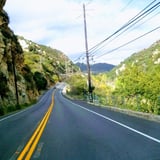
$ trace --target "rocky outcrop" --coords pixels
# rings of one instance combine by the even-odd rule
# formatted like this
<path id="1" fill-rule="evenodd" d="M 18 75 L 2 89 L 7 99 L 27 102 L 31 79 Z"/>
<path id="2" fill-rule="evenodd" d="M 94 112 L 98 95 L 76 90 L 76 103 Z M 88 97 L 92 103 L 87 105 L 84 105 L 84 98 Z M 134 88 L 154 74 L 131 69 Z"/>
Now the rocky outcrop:
<path id="1" fill-rule="evenodd" d="M 30 70 L 26 69 L 27 68 L 24 64 L 24 60 L 23 51 L 17 39 L 17 35 L 16 37 L 13 32 L 8 26 L 9 22 L 9 17 L 7 13 L 3 10 L 3 7 L 6 1 L 7 0 L 0 0 L 0 112 L 4 112 L 7 111 L 7 106 L 13 106 L 17 104 L 26 103 L 27 103 L 38 96 L 38 91 L 36 90 L 32 75 L 31 74 Z M 30 77 L 28 81 L 33 84 L 32 89 L 28 88 L 27 81 L 24 77 L 26 76 L 30 75 Z"/>
<path id="2" fill-rule="evenodd" d="M 77 71 L 77 67 L 70 61 L 66 55 L 59 51 L 46 46 L 37 44 L 29 40 L 24 39 L 23 37 L 17 36 L 14 33 L 8 26 L 9 22 L 9 17 L 7 13 L 3 9 L 4 3 L 5 5 L 6 0 L 0 0 L 0 115 L 10 111 L 18 109 L 21 104 L 25 103 L 29 103 L 34 100 L 38 98 L 40 93 L 41 93 L 46 89 L 53 85 L 57 82 L 62 80 L 71 74 Z"/>

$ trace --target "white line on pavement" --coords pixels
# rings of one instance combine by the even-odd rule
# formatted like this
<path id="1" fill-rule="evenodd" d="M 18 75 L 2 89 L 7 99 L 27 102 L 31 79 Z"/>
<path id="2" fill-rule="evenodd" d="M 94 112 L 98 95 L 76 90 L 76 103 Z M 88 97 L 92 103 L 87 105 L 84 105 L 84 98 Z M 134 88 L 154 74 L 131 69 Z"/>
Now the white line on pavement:
<path id="1" fill-rule="evenodd" d="M 77 104 L 72 102 L 73 101 L 69 101 L 67 98 L 66 100 L 75 105 L 78 106 L 78 107 L 83 109 L 96 115 L 110 121 L 123 127 L 134 132 L 147 138 L 158 143 L 160 143 L 160 140 L 151 136 L 148 135 L 135 129 L 128 126 L 124 124 L 112 119 L 108 117 L 103 115 L 91 110 L 81 106 Z"/>

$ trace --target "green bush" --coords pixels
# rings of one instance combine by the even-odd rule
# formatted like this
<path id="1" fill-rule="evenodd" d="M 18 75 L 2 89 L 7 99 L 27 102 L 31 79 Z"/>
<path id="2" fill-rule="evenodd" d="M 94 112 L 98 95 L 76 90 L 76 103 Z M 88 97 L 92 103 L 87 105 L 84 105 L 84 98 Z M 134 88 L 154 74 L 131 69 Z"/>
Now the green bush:
<path id="1" fill-rule="evenodd" d="M 36 83 L 37 89 L 40 90 L 45 90 L 47 86 L 47 81 L 43 75 L 43 74 L 39 72 L 35 72 L 33 77 Z"/>
<path id="2" fill-rule="evenodd" d="M 83 95 L 84 93 L 84 88 L 85 90 L 87 88 L 86 83 L 86 77 L 83 77 L 83 76 L 79 74 L 74 74 L 76 75 L 71 75 L 73 76 L 69 77 L 68 81 L 67 81 L 70 86 L 70 95 Z"/>
<path id="3" fill-rule="evenodd" d="M 5 114 L 5 110 L 1 105 L 0 107 L 0 116 L 4 115 Z"/>
<path id="4" fill-rule="evenodd" d="M 0 95 L 2 99 L 7 96 L 7 93 L 9 89 L 8 88 L 7 84 L 7 80 L 4 74 L 0 72 L 0 81 L 1 79 L 0 86 Z"/>

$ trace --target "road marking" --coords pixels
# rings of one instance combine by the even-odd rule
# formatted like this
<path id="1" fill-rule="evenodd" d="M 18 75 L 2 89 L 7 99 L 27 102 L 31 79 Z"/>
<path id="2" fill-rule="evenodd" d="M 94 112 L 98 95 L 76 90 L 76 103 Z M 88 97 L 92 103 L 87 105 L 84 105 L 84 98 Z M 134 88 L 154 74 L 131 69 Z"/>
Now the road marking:
<path id="1" fill-rule="evenodd" d="M 1 119 L 0 118 L 0 122 L 15 116 L 24 112 L 29 109 L 31 108 L 27 108 L 23 110 L 14 114 L 8 116 Z"/>
<path id="2" fill-rule="evenodd" d="M 44 144 L 42 141 L 41 143 L 39 143 L 35 152 L 33 156 L 33 159 L 35 159 L 39 158 Z"/>
<path id="3" fill-rule="evenodd" d="M 21 159 L 29 160 L 31 157 L 37 145 L 44 130 L 50 116 L 54 103 L 54 96 L 52 96 L 52 100 L 48 110 L 43 118 L 35 131 L 22 151 L 18 157 L 17 160 L 23 160 Z"/>
<path id="4" fill-rule="evenodd" d="M 160 140 L 151 136 L 148 135 L 135 129 L 128 126 L 124 124 L 112 119 L 108 117 L 103 115 L 91 110 L 84 107 L 75 103 L 74 103 L 71 101 L 65 98 L 63 98 L 73 104 L 78 106 L 78 107 L 83 109 L 96 115 L 105 119 L 121 126 L 136 133 L 145 137 L 155 142 L 160 143 Z"/>
<path id="5" fill-rule="evenodd" d="M 32 108 L 30 107 L 24 109 L 23 110 L 16 113 L 14 113 L 5 117 L 1 119 L 0 118 L 0 122 L 13 117 L 22 113 Z M 45 97 L 44 95 L 39 101 L 38 103 L 42 101 Z M 32 106 L 34 106 L 33 104 Z"/>
<path id="6" fill-rule="evenodd" d="M 20 145 L 17 149 L 15 153 L 13 155 L 9 160 L 16 160 L 18 154 L 20 153 L 24 146 L 22 145 Z"/>

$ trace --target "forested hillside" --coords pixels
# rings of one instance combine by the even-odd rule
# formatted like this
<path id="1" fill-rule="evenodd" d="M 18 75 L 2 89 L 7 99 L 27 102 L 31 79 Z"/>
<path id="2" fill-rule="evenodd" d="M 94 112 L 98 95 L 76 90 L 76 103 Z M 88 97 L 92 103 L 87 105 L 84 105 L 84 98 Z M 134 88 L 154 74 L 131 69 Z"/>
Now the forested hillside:
<path id="1" fill-rule="evenodd" d="M 23 49 L 24 53 L 24 64 L 25 64 L 30 68 L 32 73 L 35 74 L 35 73 L 42 74 L 47 81 L 49 86 L 56 83 L 57 81 L 61 81 L 66 73 L 67 71 L 67 74 L 76 72 L 78 69 L 78 67 L 72 63 L 72 62 L 65 54 L 58 50 L 44 45 L 41 45 L 31 41 L 32 40 L 27 40 L 21 36 L 22 37 L 18 36 L 18 39 Z"/>
<path id="2" fill-rule="evenodd" d="M 160 41 L 158 41 L 151 46 L 147 49 L 145 49 L 142 51 L 134 54 L 123 62 L 116 68 L 112 72 L 112 79 L 114 76 L 115 86 L 114 94 L 124 96 L 126 101 L 126 104 L 133 108 L 138 106 L 138 109 L 147 112 L 156 113 L 160 114 Z"/>
<path id="3" fill-rule="evenodd" d="M 118 107 L 125 108 L 138 111 L 157 114 L 160 114 L 160 40 L 152 45 L 147 49 L 145 49 L 137 53 L 135 53 L 130 57 L 125 60 L 119 65 L 111 70 L 111 71 L 107 73 L 103 73 L 96 75 L 92 75 L 91 80 L 92 78 L 92 85 L 94 89 L 93 93 L 95 96 L 96 101 L 104 105 L 109 105 Z M 87 76 L 79 76 L 78 81 L 76 81 L 73 77 L 72 80 L 74 79 L 74 86 L 72 89 L 72 84 L 70 83 L 71 88 L 69 89 L 69 93 L 75 93 L 79 90 L 78 95 L 84 98 L 87 92 Z M 76 84 L 79 87 L 76 91 Z"/>

